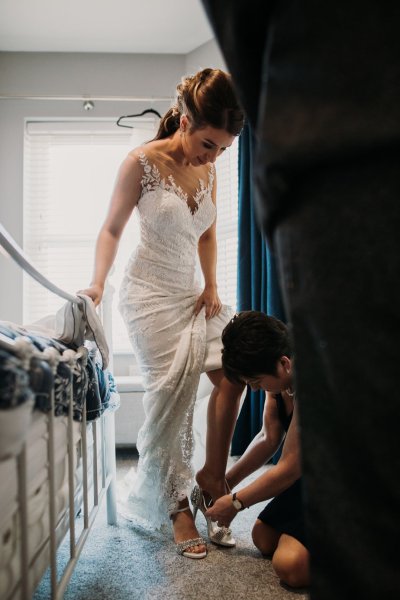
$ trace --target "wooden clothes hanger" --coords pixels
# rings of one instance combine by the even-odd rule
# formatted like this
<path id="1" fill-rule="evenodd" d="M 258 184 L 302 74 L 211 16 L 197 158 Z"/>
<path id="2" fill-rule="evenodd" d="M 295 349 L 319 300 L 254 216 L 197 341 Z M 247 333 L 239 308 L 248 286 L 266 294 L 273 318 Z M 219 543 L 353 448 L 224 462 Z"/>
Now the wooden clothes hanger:
<path id="1" fill-rule="evenodd" d="M 162 118 L 161 117 L 160 113 L 156 110 L 152 108 L 148 108 L 150 109 L 146 109 L 140 113 L 122 116 L 117 119 L 116 125 L 120 127 L 131 128 L 134 126 L 121 124 L 121 120 L 123 119 L 139 117 L 149 113 L 155 115 L 159 118 Z"/>

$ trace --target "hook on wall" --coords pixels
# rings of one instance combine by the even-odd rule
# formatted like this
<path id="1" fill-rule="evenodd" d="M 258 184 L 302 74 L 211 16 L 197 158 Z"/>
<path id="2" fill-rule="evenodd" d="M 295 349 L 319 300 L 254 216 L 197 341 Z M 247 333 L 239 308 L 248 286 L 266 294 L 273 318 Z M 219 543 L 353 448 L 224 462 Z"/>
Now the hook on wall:
<path id="1" fill-rule="evenodd" d="M 85 102 L 84 100 L 83 106 L 84 110 L 89 111 L 93 110 L 95 105 L 94 106 L 94 102 L 90 100 L 86 100 Z"/>

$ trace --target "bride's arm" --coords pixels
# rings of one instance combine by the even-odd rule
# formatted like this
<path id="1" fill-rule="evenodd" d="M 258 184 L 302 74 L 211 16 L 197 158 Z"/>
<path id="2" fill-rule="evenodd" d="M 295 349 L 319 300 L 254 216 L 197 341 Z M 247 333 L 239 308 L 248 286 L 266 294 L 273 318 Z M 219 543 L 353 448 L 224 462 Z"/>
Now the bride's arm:
<path id="1" fill-rule="evenodd" d="M 199 240 L 198 247 L 198 251 L 200 263 L 204 278 L 205 284 L 204 290 L 198 299 L 195 308 L 195 314 L 197 314 L 205 304 L 206 312 L 206 319 L 211 318 L 220 312 L 222 305 L 217 292 L 216 272 L 217 260 L 216 219 L 213 224 L 203 233 Z M 212 201 L 216 204 L 216 181 L 215 178 L 212 193 Z"/>
<path id="2" fill-rule="evenodd" d="M 92 281 L 89 288 L 80 291 L 91 297 L 96 305 L 100 302 L 103 294 L 106 277 L 114 261 L 123 230 L 140 196 L 142 169 L 138 158 L 133 151 L 126 157 L 119 170 L 113 192 L 107 216 L 97 238 L 95 256 L 95 263 Z"/>

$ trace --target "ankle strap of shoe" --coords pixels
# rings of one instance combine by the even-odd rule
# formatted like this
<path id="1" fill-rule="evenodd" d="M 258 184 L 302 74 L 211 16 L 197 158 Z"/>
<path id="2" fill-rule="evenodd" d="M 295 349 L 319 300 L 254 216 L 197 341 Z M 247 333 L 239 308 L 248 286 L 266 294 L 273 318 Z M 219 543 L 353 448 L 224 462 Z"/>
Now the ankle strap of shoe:
<path id="1" fill-rule="evenodd" d="M 188 506 L 178 509 L 175 510 L 169 514 L 170 518 L 176 514 L 179 513 L 184 512 L 191 509 L 190 508 L 189 504 Z"/>

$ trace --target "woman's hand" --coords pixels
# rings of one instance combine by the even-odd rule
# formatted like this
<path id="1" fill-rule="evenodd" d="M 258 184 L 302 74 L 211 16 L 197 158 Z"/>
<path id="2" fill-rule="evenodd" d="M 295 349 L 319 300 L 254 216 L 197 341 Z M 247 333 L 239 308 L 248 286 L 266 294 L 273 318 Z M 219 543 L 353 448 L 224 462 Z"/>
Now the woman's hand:
<path id="1" fill-rule="evenodd" d="M 232 502 L 232 496 L 229 494 L 219 498 L 205 513 L 207 517 L 211 517 L 212 521 L 216 521 L 219 526 L 229 527 L 231 522 L 236 516 L 238 512 L 234 506 Z"/>
<path id="2" fill-rule="evenodd" d="M 77 293 L 83 294 L 89 296 L 93 301 L 96 307 L 97 306 L 98 306 L 101 301 L 103 294 L 104 290 L 104 286 L 102 286 L 99 284 L 93 284 L 88 288 L 81 290 L 80 289 Z"/>
<path id="3" fill-rule="evenodd" d="M 217 290 L 216 286 L 206 286 L 204 290 L 197 300 L 194 311 L 194 314 L 197 316 L 204 305 L 205 307 L 205 314 L 207 320 L 217 315 L 221 310 L 222 304 L 218 296 Z"/>

